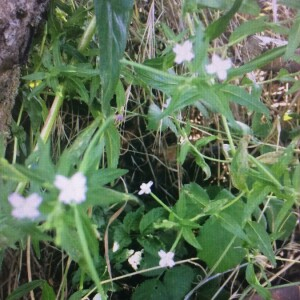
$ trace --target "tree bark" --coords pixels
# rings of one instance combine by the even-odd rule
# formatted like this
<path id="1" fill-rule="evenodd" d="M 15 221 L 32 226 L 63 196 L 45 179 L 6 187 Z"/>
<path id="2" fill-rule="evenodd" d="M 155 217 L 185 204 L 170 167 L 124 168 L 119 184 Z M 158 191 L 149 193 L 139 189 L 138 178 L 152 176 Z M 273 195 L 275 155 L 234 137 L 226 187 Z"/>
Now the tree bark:
<path id="1" fill-rule="evenodd" d="M 20 66 L 26 61 L 32 39 L 40 22 L 44 17 L 49 0 L 0 0 L 0 85 L 0 135 L 3 135 L 5 140 L 10 136 L 11 111 L 14 105 L 16 95 L 18 90 L 20 73 Z"/>

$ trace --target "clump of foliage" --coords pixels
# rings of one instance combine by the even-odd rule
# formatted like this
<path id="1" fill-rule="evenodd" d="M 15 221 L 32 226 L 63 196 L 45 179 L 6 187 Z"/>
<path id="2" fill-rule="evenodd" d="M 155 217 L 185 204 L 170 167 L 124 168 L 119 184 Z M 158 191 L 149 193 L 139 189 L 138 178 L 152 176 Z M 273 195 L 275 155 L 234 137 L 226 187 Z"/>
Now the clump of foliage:
<path id="1" fill-rule="evenodd" d="M 0 162 L 0 243 L 3 268 L 7 253 L 27 248 L 27 282 L 13 290 L 7 299 L 17 299 L 33 291 L 42 299 L 105 299 L 114 295 L 121 295 L 122 299 L 217 299 L 227 299 L 235 294 L 242 298 L 255 291 L 265 299 L 271 299 L 271 272 L 284 262 L 279 253 L 289 241 L 297 225 L 296 211 L 300 195 L 300 167 L 298 163 L 299 129 L 299 113 L 293 105 L 292 95 L 298 92 L 297 73 L 292 74 L 283 68 L 270 79 L 255 80 L 256 71 L 280 58 L 299 61 L 296 51 L 299 45 L 300 16 L 296 12 L 299 7 L 298 1 L 289 1 L 285 6 L 296 14 L 292 24 L 282 21 L 272 22 L 265 16 L 259 15 L 260 9 L 256 1 L 217 1 L 185 0 L 181 7 L 174 1 L 173 19 L 166 21 L 166 15 L 155 15 L 156 1 L 88 1 L 51 1 L 48 20 L 23 72 L 23 84 L 20 90 L 21 101 L 13 127 L 12 156 L 2 146 Z M 287 44 L 266 50 L 259 55 L 239 63 L 233 55 L 245 38 L 260 32 L 286 36 Z M 54 256 L 62 255 L 60 283 L 50 284 L 47 277 L 42 278 L 35 274 L 33 257 L 41 262 L 46 251 L 54 251 Z M 291 87 L 287 93 L 290 103 L 276 116 L 264 94 L 266 85 L 275 82 L 288 83 Z M 288 137 L 282 142 L 279 130 L 281 122 L 288 122 L 285 132 Z M 200 123 L 192 119 L 192 112 L 200 117 Z M 148 11 L 146 22 L 142 21 L 143 11 Z"/>

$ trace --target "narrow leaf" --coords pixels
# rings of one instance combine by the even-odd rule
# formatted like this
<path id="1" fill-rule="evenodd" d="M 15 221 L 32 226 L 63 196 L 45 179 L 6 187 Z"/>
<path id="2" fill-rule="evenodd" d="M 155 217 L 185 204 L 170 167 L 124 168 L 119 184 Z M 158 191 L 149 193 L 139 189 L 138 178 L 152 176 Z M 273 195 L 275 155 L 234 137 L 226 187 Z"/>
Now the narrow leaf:
<path id="1" fill-rule="evenodd" d="M 127 30 L 131 17 L 133 6 L 133 0 L 94 0 L 96 19 L 100 45 L 100 75 L 102 83 L 102 103 L 105 113 L 108 113 L 108 110 L 111 98 L 112 98 L 119 79 L 120 69 L 120 65 L 119 61 L 122 57 L 125 49 L 127 38 Z"/>

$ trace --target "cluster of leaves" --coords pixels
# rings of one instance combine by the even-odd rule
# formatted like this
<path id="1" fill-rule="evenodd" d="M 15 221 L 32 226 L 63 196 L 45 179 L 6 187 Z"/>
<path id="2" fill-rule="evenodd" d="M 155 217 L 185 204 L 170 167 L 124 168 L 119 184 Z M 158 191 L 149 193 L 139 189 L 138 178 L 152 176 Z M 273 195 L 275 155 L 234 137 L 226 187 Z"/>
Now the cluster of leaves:
<path id="1" fill-rule="evenodd" d="M 174 62 L 173 44 L 167 46 L 160 57 L 137 63 L 123 58 L 133 6 L 133 0 L 111 1 L 94 1 L 93 9 L 79 5 L 75 9 L 59 1 L 52 1 L 43 42 L 40 53 L 32 58 L 32 73 L 22 78 L 36 84 L 26 95 L 24 105 L 35 130 L 34 144 L 24 164 L 11 163 L 6 160 L 2 148 L 0 162 L 0 223 L 0 246 L 2 251 L 31 236 L 35 252 L 39 256 L 39 241 L 49 241 L 57 246 L 80 266 L 80 280 L 72 279 L 78 290 L 70 299 L 77 299 L 93 292 L 95 286 L 102 298 L 106 300 L 106 292 L 121 289 L 117 284 L 101 285 L 114 274 L 134 273 L 127 263 L 131 249 L 145 251 L 139 267 L 144 275 L 132 295 L 132 299 L 189 299 L 189 291 L 196 292 L 195 280 L 201 276 L 206 282 L 215 273 L 225 273 L 238 266 L 250 286 L 267 299 L 271 293 L 261 285 L 261 278 L 267 278 L 264 266 L 257 260 L 258 254 L 264 257 L 275 268 L 277 260 L 274 243 L 288 239 L 295 227 L 297 219 L 292 208 L 299 203 L 300 166 L 295 164 L 296 138 L 281 152 L 270 147 L 267 155 L 274 157 L 270 164 L 264 163 L 264 157 L 255 157 L 247 152 L 249 144 L 259 145 L 257 137 L 265 137 L 269 132 L 264 133 L 259 120 L 263 117 L 270 123 L 270 111 L 260 99 L 262 87 L 246 79 L 236 86 L 236 80 L 281 56 L 296 60 L 295 50 L 299 45 L 300 19 L 298 15 L 289 33 L 287 45 L 270 50 L 243 65 L 229 70 L 225 81 L 220 82 L 207 73 L 211 42 L 223 34 L 234 15 L 239 11 L 257 15 L 259 11 L 256 1 L 219 1 L 185 0 L 183 7 L 183 16 L 193 17 L 190 36 L 187 31 L 177 36 L 165 24 L 166 34 L 176 44 L 186 35 L 193 44 L 193 61 L 185 64 L 182 74 L 177 74 L 172 70 Z M 128 171 L 118 168 L 120 157 L 120 138 L 115 115 L 123 112 L 126 100 L 125 87 L 132 85 L 161 92 L 164 99 L 172 99 L 164 109 L 153 100 L 145 117 L 150 131 L 172 131 L 180 141 L 177 160 L 181 166 L 191 154 L 208 179 L 212 174 L 206 158 L 200 149 L 214 140 L 229 141 L 230 151 L 225 153 L 226 161 L 230 166 L 230 176 L 234 189 L 227 189 L 214 186 L 205 189 L 195 182 L 182 186 L 175 205 L 170 207 L 151 192 L 151 197 L 160 207 L 144 202 L 126 191 L 120 192 L 116 181 Z M 94 119 L 53 163 L 48 139 L 63 101 L 68 99 L 78 99 L 87 106 Z M 191 130 L 189 121 L 178 120 L 178 114 L 193 105 L 208 119 L 212 114 L 221 116 L 225 134 L 211 135 L 194 143 L 187 138 Z M 79 170 L 87 177 L 87 200 L 79 205 L 65 206 L 58 202 L 58 194 L 53 184 L 55 176 L 59 174 L 69 177 Z M 37 222 L 13 219 L 7 198 L 16 190 L 26 195 L 36 192 L 44 198 L 40 208 L 42 217 Z M 229 36 L 229 45 L 224 45 L 223 53 L 249 35 L 269 29 L 277 33 L 287 32 L 287 28 L 255 16 L 255 20 L 246 21 Z M 33 288 L 42 287 L 44 299 L 55 299 L 55 292 L 44 280 L 37 280 L 17 289 L 8 299 L 17 299 Z M 230 109 L 231 102 L 245 107 L 249 112 L 253 126 L 247 130 L 236 121 Z M 175 261 L 182 261 L 172 269 L 158 268 L 158 253 L 161 249 L 175 252 Z M 197 13 L 205 7 L 227 11 L 218 19 L 205 27 Z M 205 263 L 205 269 L 183 263 L 193 261 L 196 257 Z M 298 1 L 291 1 L 287 5 L 299 10 Z M 120 247 L 115 251 L 109 251 L 114 241 Z M 213 294 L 219 287 L 220 281 L 214 280 Z M 51 109 L 47 108 L 46 99 L 54 100 Z M 103 254 L 98 240 L 105 242 Z M 285 80 L 294 81 L 293 77 L 285 74 Z M 38 129 L 44 120 L 44 127 L 40 134 Z M 78 35 L 83 36 L 79 41 L 73 39 Z M 200 293 L 208 293 L 203 286 Z M 94 11 L 95 17 L 90 17 L 90 11 Z M 126 215 L 122 214 L 126 202 Z"/>

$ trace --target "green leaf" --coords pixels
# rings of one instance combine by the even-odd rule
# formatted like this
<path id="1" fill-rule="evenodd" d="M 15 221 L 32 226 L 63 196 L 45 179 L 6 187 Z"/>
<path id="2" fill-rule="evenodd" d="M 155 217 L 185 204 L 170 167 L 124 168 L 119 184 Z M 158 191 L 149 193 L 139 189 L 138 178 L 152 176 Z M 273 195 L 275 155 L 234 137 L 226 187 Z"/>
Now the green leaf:
<path id="1" fill-rule="evenodd" d="M 46 78 L 47 77 L 47 73 L 43 72 L 35 72 L 35 73 L 28 75 L 23 76 L 22 79 L 33 81 L 38 80 L 42 80 Z"/>
<path id="2" fill-rule="evenodd" d="M 56 298 L 55 292 L 54 291 L 52 287 L 46 282 L 45 281 L 42 287 L 42 300 L 55 300 Z"/>
<path id="3" fill-rule="evenodd" d="M 68 80 L 67 85 L 70 84 L 72 89 L 72 85 L 73 87 L 80 97 L 80 100 L 84 101 L 86 104 L 90 105 L 90 102 L 89 104 L 90 98 L 88 92 L 83 82 L 79 79 L 75 77 L 69 77 Z"/>
<path id="4" fill-rule="evenodd" d="M 235 1 L 232 7 L 227 13 L 217 20 L 209 25 L 206 30 L 205 33 L 209 40 L 212 40 L 216 38 L 222 34 L 226 29 L 229 24 L 230 21 L 235 14 L 239 9 L 243 1 L 244 0 L 235 0 Z"/>
<path id="5" fill-rule="evenodd" d="M 139 227 L 140 231 L 141 234 L 143 235 L 152 231 L 154 223 L 157 223 L 161 221 L 167 217 L 166 214 L 166 212 L 164 208 L 159 207 L 151 210 L 142 217 Z"/>
<path id="6" fill-rule="evenodd" d="M 104 114 L 108 113 L 109 106 L 119 79 L 120 69 L 120 65 L 119 61 L 122 57 L 125 49 L 127 38 L 127 29 L 130 21 L 133 8 L 133 0 L 101 0 L 103 1 L 94 0 L 94 5 L 97 25 L 100 47 L 100 74 L 102 86 L 102 103 L 104 110 Z"/>
<path id="7" fill-rule="evenodd" d="M 238 265 L 243 259 L 246 253 L 242 246 L 243 245 L 243 241 L 223 227 L 222 223 L 220 221 L 216 216 L 212 216 L 202 227 L 199 233 L 198 241 L 202 248 L 203 249 L 198 251 L 198 257 L 206 262 L 209 268 L 214 270 L 216 273 L 225 271 Z M 243 221 L 240 212 L 243 211 L 244 205 L 242 202 L 238 202 L 225 209 L 223 212 L 230 216 L 240 227 Z"/>
<path id="8" fill-rule="evenodd" d="M 122 64 L 132 66 L 137 74 L 138 79 L 142 80 L 143 82 L 152 87 L 156 89 L 160 90 L 168 95 L 181 83 L 179 82 L 185 81 L 185 78 L 181 76 L 173 75 L 163 71 L 158 70 L 154 68 L 144 65 L 128 61 L 122 58 L 121 62 Z"/>
<path id="9" fill-rule="evenodd" d="M 241 41 L 245 38 L 258 32 L 264 31 L 268 26 L 266 20 L 267 22 L 267 17 L 263 16 L 252 20 L 247 21 L 243 23 L 234 30 L 231 34 L 229 39 L 229 43 L 232 45 L 237 43 Z"/>
<path id="10" fill-rule="evenodd" d="M 88 203 L 89 204 L 98 205 L 102 207 L 106 207 L 112 204 L 129 201 L 131 200 L 139 204 L 139 200 L 134 195 L 122 193 L 108 188 L 100 187 L 95 186 L 90 188 L 87 193 Z"/>
<path id="11" fill-rule="evenodd" d="M 158 279 L 152 279 L 144 281 L 141 285 L 140 285 L 136 288 L 132 296 L 132 300 L 164 300 L 168 299 L 169 296 L 165 287 Z"/>
<path id="12" fill-rule="evenodd" d="M 232 85 L 222 85 L 221 89 L 222 95 L 220 95 L 220 98 L 224 99 L 224 98 L 231 102 L 231 101 L 239 104 L 246 107 L 247 108 L 251 111 L 253 111 L 264 114 L 268 117 L 269 117 L 269 111 L 267 107 L 260 101 L 259 96 L 258 94 L 256 98 L 254 95 L 251 95 L 242 88 Z"/>
<path id="13" fill-rule="evenodd" d="M 254 70 L 256 70 L 266 65 L 277 58 L 283 55 L 285 55 L 284 54 L 286 50 L 286 46 L 280 46 L 282 47 L 277 47 L 271 50 L 265 52 L 261 55 L 247 63 L 237 68 L 232 68 L 228 71 L 227 76 L 228 74 L 228 80 L 229 80 L 236 76 L 241 76 Z"/>
<path id="14" fill-rule="evenodd" d="M 184 227 L 182 229 L 183 237 L 187 243 L 188 243 L 196 249 L 201 250 L 202 248 L 195 236 L 195 235 L 192 229 Z"/>
<path id="15" fill-rule="evenodd" d="M 102 186 L 110 183 L 116 179 L 126 174 L 129 171 L 122 169 L 107 168 L 103 169 L 100 169 L 90 173 L 87 173 L 88 177 L 88 185 L 92 187 L 95 186 Z"/>
<path id="16" fill-rule="evenodd" d="M 174 206 L 175 211 L 178 215 L 178 216 L 186 219 L 190 219 L 194 217 L 203 212 L 203 210 L 206 206 L 210 200 L 209 197 L 204 189 L 195 183 L 191 183 L 186 185 L 181 189 L 179 199 L 176 203 L 175 208 Z"/>
<path id="17" fill-rule="evenodd" d="M 284 58 L 287 60 L 293 59 L 295 52 L 299 46 L 300 44 L 300 13 L 298 13 L 291 28 L 289 33 L 288 42 L 285 54 L 284 53 Z"/>
<path id="18" fill-rule="evenodd" d="M 235 187 L 242 191 L 248 191 L 247 180 L 249 167 L 248 162 L 248 151 L 247 149 L 249 140 L 249 136 L 244 136 L 241 140 L 238 148 L 233 157 L 230 168 L 230 173 L 232 182 Z"/>
<path id="19" fill-rule="evenodd" d="M 258 248 L 270 261 L 275 268 L 276 265 L 276 261 L 274 253 L 272 247 L 270 238 L 264 227 L 259 223 L 252 221 L 248 221 L 247 226 L 246 224 L 245 230 L 251 242 L 253 247 Z"/>
<path id="20" fill-rule="evenodd" d="M 6 299 L 7 300 L 18 300 L 24 296 L 25 296 L 31 291 L 38 287 L 42 287 L 44 285 L 45 281 L 43 280 L 35 280 L 30 282 L 29 282 L 22 285 L 15 289 Z"/>
<path id="21" fill-rule="evenodd" d="M 107 159 L 108 167 L 111 168 L 116 168 L 119 162 L 120 150 L 120 136 L 119 132 L 114 124 L 110 124 L 105 131 L 104 137 L 105 139 L 105 143 Z"/>
<path id="22" fill-rule="evenodd" d="M 234 3 L 234 0 L 185 0 L 184 2 L 183 11 L 186 12 L 193 11 L 197 11 L 197 5 L 201 8 L 205 7 L 222 10 L 227 10 L 231 8 Z M 243 3 L 240 9 L 241 12 L 247 14 L 258 15 L 260 11 L 260 8 L 256 0 L 246 0 L 248 1 L 243 1 Z M 292 1 L 298 1 L 296 0 L 289 0 Z"/>
<path id="23" fill-rule="evenodd" d="M 192 268 L 188 266 L 183 265 L 181 266 L 177 266 L 173 268 L 166 271 L 163 281 L 164 285 L 166 288 L 168 296 L 166 299 L 179 300 L 185 299 L 184 298 L 184 296 L 188 293 L 191 288 L 193 280 L 195 276 L 195 273 Z"/>
<path id="24" fill-rule="evenodd" d="M 263 297 L 263 299 L 267 300 L 271 300 L 272 299 L 270 291 L 263 287 L 259 282 L 257 278 L 255 273 L 253 264 L 248 264 L 246 270 L 246 279 L 249 284 Z"/>

